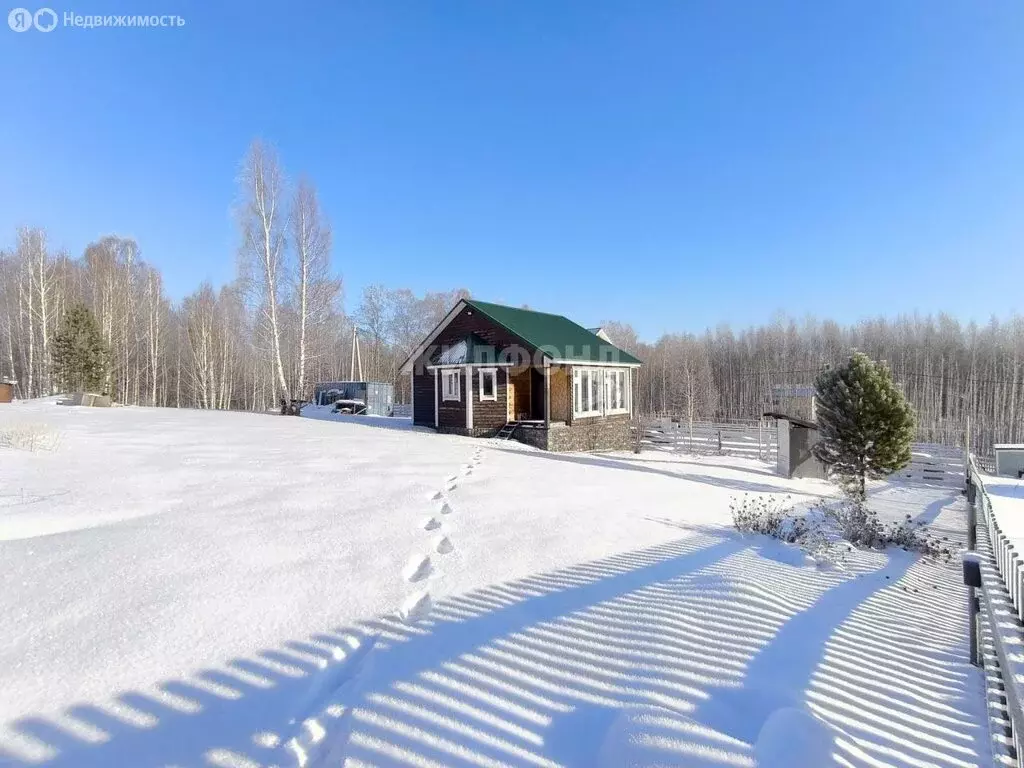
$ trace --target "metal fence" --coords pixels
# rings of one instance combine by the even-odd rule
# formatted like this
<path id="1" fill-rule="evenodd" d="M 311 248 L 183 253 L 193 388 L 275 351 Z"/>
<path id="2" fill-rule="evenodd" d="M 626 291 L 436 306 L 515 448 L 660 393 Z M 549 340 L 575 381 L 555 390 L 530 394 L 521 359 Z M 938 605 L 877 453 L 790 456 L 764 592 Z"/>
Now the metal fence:
<path id="1" fill-rule="evenodd" d="M 774 424 L 764 421 L 729 422 L 716 423 L 710 422 L 688 422 L 678 421 L 670 417 L 646 419 L 643 447 L 652 450 L 711 455 L 735 455 L 771 461 L 776 461 L 778 441 L 777 429 Z"/>
<path id="2" fill-rule="evenodd" d="M 971 660 L 977 663 L 983 660 L 987 673 L 997 675 L 999 687 L 994 701 L 989 702 L 989 712 L 1003 732 L 993 734 L 993 749 L 997 752 L 1003 751 L 1001 764 L 1020 765 L 1024 727 L 1024 660 L 1020 652 L 1024 639 L 1024 563 L 1021 554 L 1000 528 L 984 485 L 984 476 L 973 456 L 968 465 L 968 499 L 973 498 L 969 528 L 969 547 L 973 544 L 979 556 L 982 584 L 972 608 L 972 649 L 981 646 L 979 656 Z M 1005 719 L 996 715 L 1000 708 L 1005 714 Z"/>
<path id="3" fill-rule="evenodd" d="M 913 443 L 911 447 L 911 459 L 910 463 L 889 477 L 895 480 L 905 480 L 959 487 L 963 485 L 965 476 L 964 453 L 962 449 L 933 443 Z"/>
<path id="4" fill-rule="evenodd" d="M 644 425 L 643 449 L 703 455 L 733 455 L 773 462 L 777 461 L 778 431 L 775 421 L 695 422 L 691 423 L 670 417 L 648 418 Z M 893 479 L 961 487 L 965 476 L 963 449 L 931 443 L 913 443 L 911 463 L 893 475 Z"/>

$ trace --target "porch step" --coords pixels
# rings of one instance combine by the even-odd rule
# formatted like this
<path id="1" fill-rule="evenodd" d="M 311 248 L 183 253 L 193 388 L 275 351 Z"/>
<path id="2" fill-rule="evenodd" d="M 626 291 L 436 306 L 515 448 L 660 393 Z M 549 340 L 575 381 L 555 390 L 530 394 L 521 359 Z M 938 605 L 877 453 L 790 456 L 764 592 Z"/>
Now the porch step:
<path id="1" fill-rule="evenodd" d="M 499 439 L 506 440 L 511 439 L 520 422 L 515 421 L 508 421 L 501 429 L 496 436 Z"/>

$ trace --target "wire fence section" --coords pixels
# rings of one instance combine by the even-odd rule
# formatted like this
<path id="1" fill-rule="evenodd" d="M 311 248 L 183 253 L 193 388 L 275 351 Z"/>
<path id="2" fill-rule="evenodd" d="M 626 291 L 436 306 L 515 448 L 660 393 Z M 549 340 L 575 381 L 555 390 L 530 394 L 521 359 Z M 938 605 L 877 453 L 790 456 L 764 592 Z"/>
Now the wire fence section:
<path id="1" fill-rule="evenodd" d="M 773 422 L 755 420 L 722 422 L 689 422 L 666 416 L 650 418 L 645 421 L 643 442 L 645 449 L 695 454 L 716 455 L 734 455 L 771 461 L 776 461 L 778 438 L 777 428 Z"/>

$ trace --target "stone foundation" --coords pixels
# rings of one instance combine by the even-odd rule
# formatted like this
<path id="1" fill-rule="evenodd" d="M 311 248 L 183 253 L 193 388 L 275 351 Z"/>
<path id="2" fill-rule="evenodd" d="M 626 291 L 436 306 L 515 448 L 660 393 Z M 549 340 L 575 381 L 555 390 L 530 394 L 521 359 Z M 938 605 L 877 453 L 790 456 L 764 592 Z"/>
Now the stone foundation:
<path id="1" fill-rule="evenodd" d="M 513 439 L 540 449 L 558 452 L 619 451 L 631 450 L 632 446 L 629 417 L 623 415 L 610 417 L 579 420 L 575 424 L 554 423 L 548 428 L 532 426 L 522 426 L 516 429 Z M 474 437 L 494 437 L 500 430 L 492 428 L 475 428 L 441 426 L 437 428 L 440 433 Z"/>
<path id="2" fill-rule="evenodd" d="M 513 435 L 513 438 L 519 442 L 527 444 L 543 450 L 548 450 L 548 438 L 549 430 L 541 427 L 519 427 Z"/>
<path id="3" fill-rule="evenodd" d="M 562 425 L 554 426 L 548 431 L 547 450 L 559 452 L 572 452 L 629 450 L 631 446 L 630 435 L 630 423 L 628 417 L 622 416 L 579 420 L 571 425 Z"/>

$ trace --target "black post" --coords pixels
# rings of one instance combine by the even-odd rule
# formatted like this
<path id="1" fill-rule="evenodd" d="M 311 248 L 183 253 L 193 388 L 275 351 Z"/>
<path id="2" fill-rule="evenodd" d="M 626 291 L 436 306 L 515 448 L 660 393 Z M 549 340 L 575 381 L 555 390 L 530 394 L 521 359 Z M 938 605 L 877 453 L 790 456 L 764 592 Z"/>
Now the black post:
<path id="1" fill-rule="evenodd" d="M 971 481 L 967 488 L 967 549 L 970 551 L 976 551 L 977 529 L 977 486 Z"/>
<path id="2" fill-rule="evenodd" d="M 969 659 L 972 664 L 979 665 L 978 639 L 979 631 L 978 619 L 979 611 L 979 599 L 978 592 L 982 585 L 981 560 L 977 553 L 972 550 L 964 554 L 962 562 L 964 584 L 968 587 L 968 599 Z"/>
<path id="3" fill-rule="evenodd" d="M 967 548 L 969 552 L 975 552 L 977 543 L 977 485 L 975 484 L 969 457 L 968 456 L 967 467 L 966 489 L 967 501 Z M 971 663 L 976 666 L 980 666 L 979 643 L 979 598 L 978 589 L 974 586 L 970 586 L 968 590 L 969 606 L 969 650 Z"/>
<path id="4" fill-rule="evenodd" d="M 979 624 L 978 620 L 979 610 L 979 599 L 976 588 L 969 586 L 969 655 L 971 664 L 975 666 L 980 666 L 979 645 Z"/>

